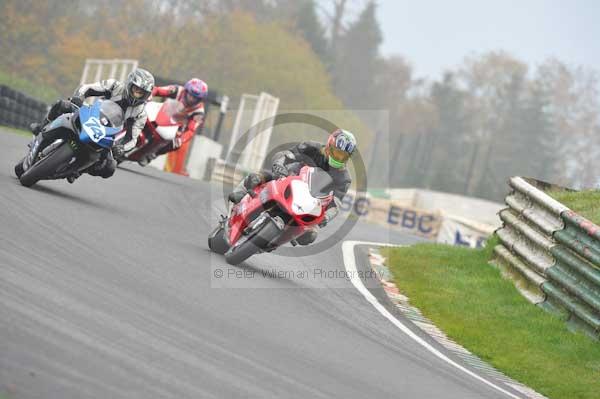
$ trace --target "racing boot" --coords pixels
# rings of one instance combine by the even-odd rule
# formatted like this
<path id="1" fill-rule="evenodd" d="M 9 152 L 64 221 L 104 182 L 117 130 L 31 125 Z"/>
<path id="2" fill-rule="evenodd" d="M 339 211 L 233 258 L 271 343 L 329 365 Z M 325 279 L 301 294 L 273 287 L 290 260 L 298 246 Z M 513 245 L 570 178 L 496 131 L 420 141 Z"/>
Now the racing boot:
<path id="1" fill-rule="evenodd" d="M 82 175 L 78 172 L 76 172 L 71 175 L 67 177 L 67 181 L 71 184 L 73 184 L 77 178 L 78 178 Z"/>
<path id="2" fill-rule="evenodd" d="M 254 196 L 252 190 L 259 185 L 265 181 L 264 177 L 260 174 L 256 173 L 250 173 L 235 187 L 233 191 L 229 194 L 228 199 L 235 204 L 239 203 L 243 198 L 247 194 Z"/>
<path id="3" fill-rule="evenodd" d="M 228 200 L 234 204 L 238 204 L 243 198 L 246 194 L 247 192 L 245 188 L 241 188 L 237 187 L 228 195 Z"/>
<path id="4" fill-rule="evenodd" d="M 31 123 L 29 127 L 30 127 L 30 131 L 32 132 L 34 136 L 36 136 L 41 132 L 45 125 L 49 123 L 49 120 L 46 118 L 45 117 L 44 121 L 40 122 Z"/>
<path id="5" fill-rule="evenodd" d="M 305 233 L 298 237 L 295 240 L 299 245 L 304 246 L 308 245 L 312 243 L 316 240 L 317 236 L 317 232 L 312 229 L 305 232 Z"/>
<path id="6" fill-rule="evenodd" d="M 156 154 L 150 154 L 138 161 L 138 164 L 143 167 L 147 166 L 148 164 L 154 160 L 157 156 Z"/>
<path id="7" fill-rule="evenodd" d="M 40 123 L 35 122 L 30 124 L 30 131 L 34 134 L 32 135 L 37 136 L 41 130 L 43 125 Z"/>

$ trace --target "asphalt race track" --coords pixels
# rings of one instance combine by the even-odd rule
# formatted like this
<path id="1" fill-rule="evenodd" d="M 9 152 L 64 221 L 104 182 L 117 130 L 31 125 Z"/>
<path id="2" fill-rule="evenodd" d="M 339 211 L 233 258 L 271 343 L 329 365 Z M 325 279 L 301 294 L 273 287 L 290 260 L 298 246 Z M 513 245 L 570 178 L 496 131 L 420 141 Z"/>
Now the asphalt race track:
<path id="1" fill-rule="evenodd" d="M 201 398 L 504 398 L 508 397 L 439 360 L 384 318 L 338 271 L 344 270 L 340 243 L 321 254 L 299 258 L 262 254 L 237 267 L 228 267 L 222 257 L 209 253 L 205 238 L 214 225 L 222 203 L 217 186 L 128 164 L 108 180 L 84 175 L 72 185 L 64 181 L 45 181 L 29 189 L 21 186 L 13 173 L 13 166 L 25 153 L 27 138 L 0 130 L 0 364 L 0 394 L 10 398 L 104 399 Z M 357 224 L 347 239 L 410 243 L 418 240 L 374 226 Z"/>

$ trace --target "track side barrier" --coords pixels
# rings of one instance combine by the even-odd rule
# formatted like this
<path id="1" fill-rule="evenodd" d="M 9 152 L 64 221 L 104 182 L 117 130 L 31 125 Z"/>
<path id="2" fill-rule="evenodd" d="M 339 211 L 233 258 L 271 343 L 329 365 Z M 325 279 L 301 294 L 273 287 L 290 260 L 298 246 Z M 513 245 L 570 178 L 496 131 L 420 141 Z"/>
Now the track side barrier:
<path id="1" fill-rule="evenodd" d="M 353 217 L 357 217 L 364 221 L 381 225 L 385 227 L 402 231 L 434 240 L 438 235 L 442 221 L 442 215 L 440 211 L 430 211 L 407 206 L 398 202 L 385 199 L 376 198 L 351 191 L 344 198 L 340 206 L 340 210 L 345 213 L 350 213 Z"/>
<path id="2" fill-rule="evenodd" d="M 40 122 L 46 114 L 48 106 L 43 102 L 33 98 L 23 93 L 4 85 L 0 85 L 0 125 L 4 125 L 28 130 L 31 122 Z"/>
<path id="3" fill-rule="evenodd" d="M 520 177 L 513 177 L 508 181 L 512 190 L 504 200 L 509 207 L 499 213 L 503 226 L 495 232 L 501 242 L 494 250 L 497 260 L 520 274 L 528 282 L 529 299 L 548 310 L 557 311 L 565 316 L 570 324 L 581 328 L 596 338 L 600 337 L 600 227 L 579 215 L 532 185 Z"/>

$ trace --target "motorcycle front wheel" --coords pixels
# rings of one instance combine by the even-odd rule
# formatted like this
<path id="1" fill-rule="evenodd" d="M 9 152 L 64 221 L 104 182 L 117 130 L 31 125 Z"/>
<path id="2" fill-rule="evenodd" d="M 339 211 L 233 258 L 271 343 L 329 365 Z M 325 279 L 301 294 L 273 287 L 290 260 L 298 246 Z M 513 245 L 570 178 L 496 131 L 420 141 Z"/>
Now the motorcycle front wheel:
<path id="1" fill-rule="evenodd" d="M 23 186 L 28 187 L 32 186 L 40 180 L 54 175 L 59 168 L 61 166 L 69 162 L 74 154 L 72 148 L 65 142 L 56 148 L 56 149 L 39 161 L 32 165 L 19 177 L 20 182 Z"/>
<path id="2" fill-rule="evenodd" d="M 23 158 L 15 165 L 14 170 L 15 174 L 17 178 L 20 178 L 23 173 L 24 173 L 23 164 L 25 158 Z"/>
<path id="3" fill-rule="evenodd" d="M 282 230 L 274 221 L 268 220 L 258 231 L 245 241 L 238 245 L 231 247 L 225 254 L 225 258 L 228 264 L 235 265 L 240 264 L 251 256 L 267 248 L 267 246 L 281 234 Z"/>
<path id="4" fill-rule="evenodd" d="M 224 235 L 225 231 L 221 224 L 219 225 L 209 234 L 208 239 L 208 245 L 210 250 L 216 253 L 223 255 L 229 250 L 229 246 L 226 241 Z"/>

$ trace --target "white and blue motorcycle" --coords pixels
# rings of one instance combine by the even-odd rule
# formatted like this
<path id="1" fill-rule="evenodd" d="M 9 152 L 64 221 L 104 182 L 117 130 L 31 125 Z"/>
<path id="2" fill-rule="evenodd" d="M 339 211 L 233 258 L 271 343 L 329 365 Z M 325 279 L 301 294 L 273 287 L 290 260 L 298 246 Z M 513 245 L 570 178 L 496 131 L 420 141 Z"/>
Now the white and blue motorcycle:
<path id="1" fill-rule="evenodd" d="M 49 180 L 66 178 L 73 175 L 81 173 L 98 162 L 106 151 L 110 151 L 115 141 L 115 136 L 123 129 L 124 115 L 120 106 L 113 101 L 96 98 L 92 103 L 84 104 L 74 112 L 61 115 L 46 126 L 35 138 L 30 145 L 30 152 L 15 167 L 15 173 L 23 186 L 29 187 L 41 180 Z"/>

